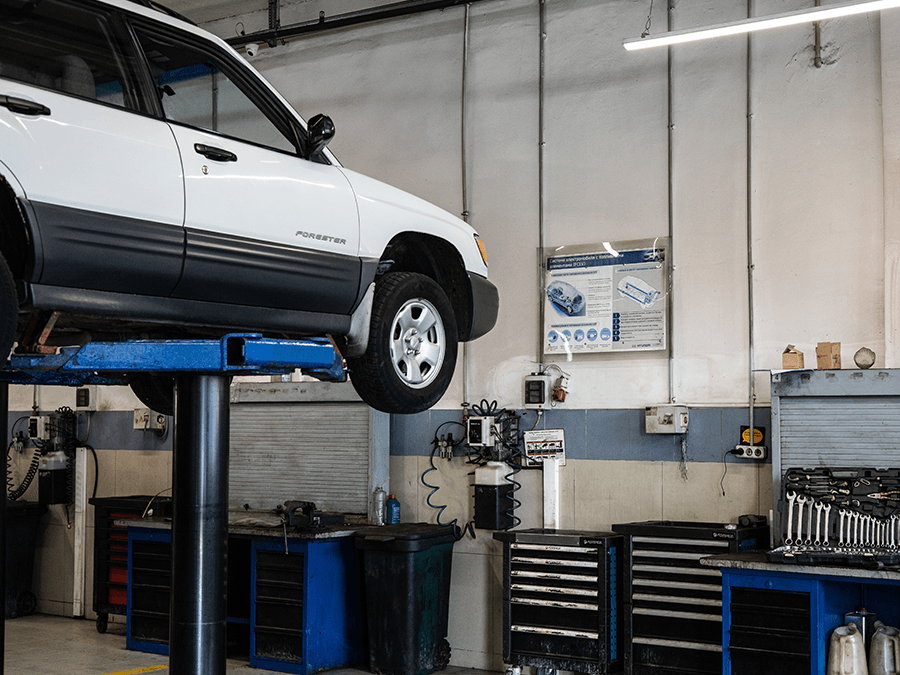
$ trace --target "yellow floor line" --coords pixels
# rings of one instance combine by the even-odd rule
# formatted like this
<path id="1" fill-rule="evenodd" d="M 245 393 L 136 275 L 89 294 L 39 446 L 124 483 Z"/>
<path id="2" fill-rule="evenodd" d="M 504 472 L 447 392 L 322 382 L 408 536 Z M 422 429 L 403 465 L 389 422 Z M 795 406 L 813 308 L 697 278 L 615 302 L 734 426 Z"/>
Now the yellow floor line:
<path id="1" fill-rule="evenodd" d="M 155 666 L 147 667 L 133 670 L 111 673 L 105 675 L 132 675 L 165 669 L 169 667 L 168 665 L 159 665 Z"/>

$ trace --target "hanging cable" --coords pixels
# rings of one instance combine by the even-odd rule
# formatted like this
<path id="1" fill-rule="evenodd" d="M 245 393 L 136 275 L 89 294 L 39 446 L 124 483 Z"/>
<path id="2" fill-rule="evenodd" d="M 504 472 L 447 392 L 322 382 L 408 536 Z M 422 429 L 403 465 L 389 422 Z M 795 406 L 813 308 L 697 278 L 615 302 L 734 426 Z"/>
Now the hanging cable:
<path id="1" fill-rule="evenodd" d="M 644 30 L 641 34 L 641 38 L 645 38 L 650 35 L 650 30 L 651 26 L 653 5 L 653 0 L 650 1 L 650 6 Z"/>
<path id="2" fill-rule="evenodd" d="M 40 460 L 40 448 L 35 446 L 32 458 L 26 474 L 18 488 L 15 488 L 12 473 L 13 467 L 12 465 L 13 461 L 11 451 L 15 444 L 15 440 L 8 445 L 7 452 L 7 501 L 16 501 L 23 496 L 30 486 L 38 472 Z"/>

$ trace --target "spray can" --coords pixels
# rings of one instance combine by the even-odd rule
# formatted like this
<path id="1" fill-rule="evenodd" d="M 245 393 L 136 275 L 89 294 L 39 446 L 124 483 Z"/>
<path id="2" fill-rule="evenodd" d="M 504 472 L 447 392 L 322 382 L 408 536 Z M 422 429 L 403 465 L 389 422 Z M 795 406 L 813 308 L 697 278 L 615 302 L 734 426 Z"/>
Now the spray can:
<path id="1" fill-rule="evenodd" d="M 381 526 L 385 525 L 385 501 L 386 495 L 384 490 L 380 486 L 373 491 L 373 521 L 374 525 Z"/>
<path id="2" fill-rule="evenodd" d="M 395 495 L 391 493 L 386 503 L 386 517 L 388 525 L 395 525 L 400 523 L 400 504 Z"/>

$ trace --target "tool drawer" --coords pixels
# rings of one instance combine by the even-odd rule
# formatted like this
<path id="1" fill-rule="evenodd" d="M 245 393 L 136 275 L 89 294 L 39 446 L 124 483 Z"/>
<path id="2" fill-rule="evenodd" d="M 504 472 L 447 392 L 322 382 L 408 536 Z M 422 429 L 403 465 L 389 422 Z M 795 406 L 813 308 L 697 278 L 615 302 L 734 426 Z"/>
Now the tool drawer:
<path id="1" fill-rule="evenodd" d="M 526 531 L 495 533 L 495 538 L 504 541 L 504 659 L 513 665 L 542 667 L 602 674 L 622 671 L 620 620 L 621 587 L 620 583 L 622 538 L 612 533 L 587 533 L 551 530 L 524 530 Z"/>
<path id="2" fill-rule="evenodd" d="M 753 549 L 768 543 L 768 526 L 739 527 L 735 525 L 666 521 L 614 525 L 613 530 L 626 536 L 625 547 L 624 599 L 625 669 L 634 675 L 658 675 L 676 671 L 685 675 L 713 675 L 721 672 L 722 652 L 722 599 L 720 570 L 700 565 L 700 559 L 714 555 Z"/>

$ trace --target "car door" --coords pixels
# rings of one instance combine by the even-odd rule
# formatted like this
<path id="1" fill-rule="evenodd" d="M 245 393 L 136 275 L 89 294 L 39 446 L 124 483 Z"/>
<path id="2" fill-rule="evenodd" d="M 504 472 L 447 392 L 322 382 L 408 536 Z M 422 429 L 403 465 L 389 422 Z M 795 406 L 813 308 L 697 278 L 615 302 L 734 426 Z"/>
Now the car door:
<path id="1" fill-rule="evenodd" d="M 47 285 L 166 296 L 173 290 L 180 276 L 184 247 L 183 214 L 183 183 L 177 145 L 169 126 L 146 113 L 133 79 L 136 58 L 129 59 L 125 49 L 126 41 L 113 16 L 96 6 L 59 0 L 30 1 L 0 0 L 0 158 L 24 189 L 36 221 L 37 251 L 32 281 Z"/>
<path id="2" fill-rule="evenodd" d="M 334 166 L 306 160 L 300 156 L 300 135 L 305 132 L 280 100 L 234 53 L 186 33 L 136 24 L 135 29 L 143 49 L 164 110 L 179 146 L 185 180 L 185 219 L 187 243 L 183 277 L 173 295 L 183 298 L 320 312 L 349 313 L 358 296 L 360 276 L 358 217 L 355 195 L 344 175 Z"/>

